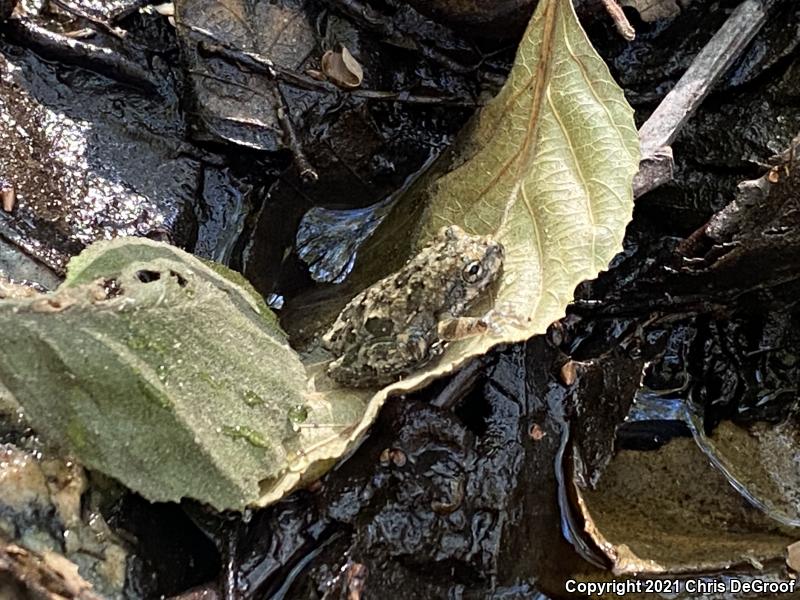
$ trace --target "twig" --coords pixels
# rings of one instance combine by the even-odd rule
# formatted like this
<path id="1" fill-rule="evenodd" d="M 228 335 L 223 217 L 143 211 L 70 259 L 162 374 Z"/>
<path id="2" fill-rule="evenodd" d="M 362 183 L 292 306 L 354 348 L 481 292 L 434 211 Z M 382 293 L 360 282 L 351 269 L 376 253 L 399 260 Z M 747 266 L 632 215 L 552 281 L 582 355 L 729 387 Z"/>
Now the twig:
<path id="1" fill-rule="evenodd" d="M 647 192 L 673 179 L 674 162 L 672 148 L 668 146 L 657 149 L 654 154 L 645 157 L 641 159 L 639 172 L 634 176 L 633 183 L 633 193 L 635 199 Z"/>
<path id="2" fill-rule="evenodd" d="M 31 49 L 45 56 L 66 64 L 71 64 L 91 70 L 110 78 L 150 93 L 157 93 L 160 85 L 152 73 L 140 65 L 105 47 L 74 39 L 42 27 L 27 19 L 15 19 L 9 22 L 11 33 Z"/>
<path id="3" fill-rule="evenodd" d="M 456 73 L 466 74 L 475 72 L 481 64 L 465 65 L 455 60 L 436 48 L 421 42 L 400 30 L 391 19 L 382 16 L 361 0 L 324 0 L 327 5 L 336 10 L 361 22 L 365 27 L 382 36 L 390 43 L 399 47 L 415 50 L 427 58 Z"/>
<path id="4" fill-rule="evenodd" d="M 640 130 L 643 156 L 652 156 L 659 148 L 671 145 L 680 129 L 693 114 L 717 82 L 744 50 L 755 35 L 765 22 L 766 16 L 761 0 L 745 0 L 733 12 L 723 25 L 695 58 L 690 66 L 675 86 L 666 96 Z"/>
<path id="5" fill-rule="evenodd" d="M 76 16 L 92 23 L 108 33 L 120 39 L 126 38 L 127 31 L 115 26 L 107 21 L 92 15 L 78 6 L 64 0 L 49 0 L 54 4 L 63 10 Z"/>
<path id="6" fill-rule="evenodd" d="M 431 401 L 431 405 L 443 409 L 450 410 L 461 402 L 473 389 L 478 379 L 482 372 L 483 367 L 489 362 L 485 357 L 478 357 L 473 359 L 468 363 L 454 375 L 442 391 Z"/>
<path id="7" fill-rule="evenodd" d="M 636 198 L 671 179 L 671 165 L 669 177 L 665 177 L 667 170 L 664 165 L 672 160 L 669 148 L 682 127 L 694 113 L 713 87 L 741 54 L 766 21 L 766 12 L 762 0 L 744 0 L 732 13 L 722 26 L 695 58 L 690 66 L 675 86 L 665 97 L 639 130 L 642 155 L 640 170 L 634 184 Z"/>
<path id="8" fill-rule="evenodd" d="M 340 95 L 345 95 L 374 100 L 393 101 L 417 104 L 477 107 L 477 102 L 449 96 L 432 96 L 412 94 L 406 91 L 401 92 L 361 89 L 344 90 L 327 81 L 322 81 L 280 66 L 261 54 L 233 48 L 218 41 L 207 31 L 192 26 L 188 26 L 192 31 L 216 40 L 214 42 L 201 42 L 198 46 L 205 54 L 219 57 L 235 63 L 253 72 L 260 73 L 291 86 L 316 92 Z"/>
<path id="9" fill-rule="evenodd" d="M 303 150 L 302 145 L 298 138 L 290 118 L 286 113 L 285 106 L 285 101 L 279 92 L 280 101 L 283 105 L 278 107 L 276 113 L 284 135 L 284 142 L 291 152 L 300 172 L 300 180 L 306 183 L 312 183 L 318 181 L 319 177 L 317 172 L 310 163 Z"/>
<path id="10" fill-rule="evenodd" d="M 275 112 L 283 137 L 284 146 L 291 152 L 294 161 L 298 166 L 301 181 L 305 183 L 313 183 L 319 179 L 319 175 L 307 158 L 290 117 L 287 113 L 288 107 L 278 84 L 275 95 L 269 96 L 248 86 L 207 73 L 190 70 L 189 73 L 195 76 L 213 80 L 226 85 L 236 87 L 251 92 L 262 98 L 273 107 L 278 103 Z"/>
<path id="11" fill-rule="evenodd" d="M 616 0 L 601 0 L 607 12 L 613 21 L 617 30 L 624 39 L 628 41 L 632 41 L 635 39 L 636 33 L 634 29 L 628 20 L 624 12 Z"/>

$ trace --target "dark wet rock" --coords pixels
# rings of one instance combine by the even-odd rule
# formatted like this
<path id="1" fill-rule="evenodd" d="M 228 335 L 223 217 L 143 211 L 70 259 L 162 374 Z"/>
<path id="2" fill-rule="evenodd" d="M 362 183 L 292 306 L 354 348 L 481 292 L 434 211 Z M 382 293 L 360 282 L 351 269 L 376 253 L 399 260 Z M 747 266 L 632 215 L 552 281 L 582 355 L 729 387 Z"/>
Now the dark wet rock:
<path id="1" fill-rule="evenodd" d="M 679 243 L 654 240 L 641 245 L 631 245 L 616 270 L 580 290 L 579 297 L 603 299 L 593 314 L 619 324 L 619 318 L 656 319 L 644 329 L 644 338 L 653 342 L 644 346 L 644 356 L 650 363 L 644 379 L 649 391 L 662 394 L 665 400 L 689 397 L 705 411 L 706 424 L 711 428 L 724 417 L 746 422 L 753 419 L 781 420 L 790 412 L 796 392 L 796 358 L 800 342 L 797 313 L 798 282 L 797 197 L 797 171 L 784 161 L 760 180 L 743 183 L 739 196 L 692 237 Z M 590 341 L 598 331 L 586 330 L 581 334 Z M 579 303 L 575 308 L 586 318 L 586 309 Z"/>
<path id="2" fill-rule="evenodd" d="M 520 387 L 519 373 L 524 367 L 524 356 L 518 351 L 501 358 L 494 368 L 495 375 L 486 384 L 487 397 L 476 396 L 460 415 L 438 411 L 422 404 L 414 408 L 393 402 L 388 418 L 397 422 L 398 435 L 381 439 L 381 443 L 403 453 L 408 461 L 401 467 L 391 464 L 382 468 L 359 496 L 369 500 L 370 510 L 361 510 L 351 525 L 356 528 L 351 555 L 367 566 L 369 589 L 389 594 L 403 581 L 414 581 L 415 585 L 405 590 L 402 597 L 442 596 L 456 581 L 466 589 L 490 589 L 490 574 L 497 573 L 501 565 L 500 554 L 509 525 L 503 516 L 509 508 L 524 461 L 528 430 L 521 418 L 526 411 L 524 389 Z M 335 500 L 330 503 L 332 516 L 345 514 Z M 386 571 L 378 567 L 384 560 L 392 560 L 396 566 Z M 455 579 L 447 573 L 460 573 Z"/>
<path id="3" fill-rule="evenodd" d="M 177 231 L 183 212 L 190 210 L 199 164 L 195 158 L 180 155 L 180 144 L 173 136 L 179 132 L 173 119 L 158 120 L 157 114 L 164 116 L 177 108 L 162 98 L 157 102 L 134 94 L 107 81 L 79 72 L 65 72 L 59 67 L 43 63 L 30 53 L 19 53 L 7 46 L 2 60 L 3 146 L 12 149 L 2 162 L 2 171 L 16 189 L 17 203 L 13 213 L 1 216 L 2 233 L 52 268 L 60 271 L 69 257 L 93 240 L 116 235 L 146 235 L 161 228 L 175 232 L 176 241 L 187 243 L 192 239 L 188 231 Z M 85 80 L 85 85 L 64 86 L 58 79 L 69 75 Z"/>
<path id="4" fill-rule="evenodd" d="M 302 116 L 301 102 L 289 109 L 275 78 L 265 73 L 253 73 L 214 55 L 211 46 L 220 45 L 261 55 L 279 68 L 302 73 L 304 65 L 311 63 L 309 55 L 316 55 L 313 21 L 304 0 L 288 0 L 276 3 L 245 0 L 182 0 L 176 3 L 176 21 L 182 48 L 181 55 L 191 83 L 190 105 L 193 116 L 195 137 L 209 141 L 223 141 L 253 149 L 273 152 L 285 148 L 282 127 L 278 117 L 278 109 L 288 110 L 288 119 L 297 120 Z M 312 95 L 304 104 L 315 104 L 316 98 Z"/>
<path id="5" fill-rule="evenodd" d="M 693 374 L 692 400 L 704 408 L 706 426 L 710 431 L 723 418 L 744 422 L 756 420 L 781 421 L 790 413 L 797 394 L 798 369 L 797 352 L 800 347 L 800 313 L 781 311 L 739 316 L 732 319 L 700 323 L 699 332 L 702 343 L 703 363 Z"/>
<path id="6" fill-rule="evenodd" d="M 531 15 L 536 3 L 531 0 L 504 0 L 488 5 L 477 0 L 441 0 L 431 1 L 409 0 L 409 4 L 424 14 L 467 34 L 482 37 L 494 37 L 503 39 L 520 35 Z"/>
<path id="7" fill-rule="evenodd" d="M 700 384 L 693 399 L 706 408 L 707 420 L 713 423 L 724 417 L 740 420 L 763 419 L 775 421 L 786 417 L 797 395 L 798 368 L 797 353 L 800 348 L 800 313 L 798 309 L 800 249 L 800 209 L 797 192 L 800 186 L 794 151 L 790 151 L 769 173 L 759 180 L 744 182 L 736 199 L 714 217 L 705 228 L 703 238 L 689 250 L 692 257 L 684 269 L 687 285 L 702 278 L 711 297 L 718 296 L 723 303 L 733 304 L 730 317 L 701 323 L 704 343 L 701 354 L 705 357 L 702 373 L 695 378 Z"/>
<path id="8" fill-rule="evenodd" d="M 241 186 L 230 173 L 204 161 L 205 153 L 184 142 L 185 128 L 176 96 L 153 96 L 84 70 L 45 62 L 32 53 L 7 44 L 2 47 L 0 90 L 0 136 L 7 151 L 0 160 L 0 170 L 14 188 L 17 199 L 12 213 L 0 212 L 0 235 L 59 274 L 68 259 L 93 240 L 122 235 L 140 235 L 168 239 L 190 249 L 196 242 L 202 245 L 201 254 L 225 258 L 241 228 Z M 165 65 L 155 56 L 156 64 Z"/>
<path id="9" fill-rule="evenodd" d="M 5 549 L 0 552 L 8 552 L 8 545 L 13 545 L 21 551 L 41 554 L 44 559 L 38 561 L 42 566 L 56 568 L 73 563 L 73 576 L 82 581 L 86 579 L 96 592 L 107 598 L 120 598 L 127 583 L 128 547 L 109 528 L 106 522 L 87 498 L 86 511 L 82 510 L 82 497 L 87 489 L 87 477 L 82 467 L 42 451 L 35 439 L 20 436 L 18 445 L 9 442 L 0 446 L 0 543 Z M 3 574 L 16 573 L 4 562 Z"/>

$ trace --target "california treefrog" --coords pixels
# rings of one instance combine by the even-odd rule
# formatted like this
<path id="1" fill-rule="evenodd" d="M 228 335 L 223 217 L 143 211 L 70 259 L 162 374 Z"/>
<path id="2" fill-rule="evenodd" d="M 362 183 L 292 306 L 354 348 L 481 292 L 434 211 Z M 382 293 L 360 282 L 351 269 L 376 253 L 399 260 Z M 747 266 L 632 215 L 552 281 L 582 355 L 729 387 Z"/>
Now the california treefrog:
<path id="1" fill-rule="evenodd" d="M 467 308 L 485 292 L 501 273 L 504 256 L 504 247 L 489 236 L 470 235 L 454 224 L 442 228 L 431 242 L 397 272 L 377 282 L 357 295 L 347 304 L 323 339 L 323 344 L 335 357 L 328 367 L 328 375 L 341 384 L 356 387 L 373 387 L 387 384 L 420 367 L 440 354 L 445 342 L 439 332 L 440 325 L 464 314 Z"/>

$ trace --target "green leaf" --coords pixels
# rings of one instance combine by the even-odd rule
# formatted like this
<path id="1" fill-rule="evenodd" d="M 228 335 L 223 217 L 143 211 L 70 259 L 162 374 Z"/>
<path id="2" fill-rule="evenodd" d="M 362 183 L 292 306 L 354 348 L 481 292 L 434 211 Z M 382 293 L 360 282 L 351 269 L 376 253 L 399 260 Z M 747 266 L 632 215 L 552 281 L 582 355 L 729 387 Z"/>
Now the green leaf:
<path id="1" fill-rule="evenodd" d="M 474 315 L 493 307 L 493 327 L 481 335 L 450 343 L 438 362 L 376 392 L 369 402 L 368 413 L 352 431 L 350 439 L 357 440 L 371 424 L 372 418 L 387 397 L 419 389 L 437 378 L 453 372 L 498 344 L 520 342 L 545 331 L 549 324 L 562 317 L 578 283 L 596 276 L 622 248 L 622 239 L 633 210 L 632 180 L 639 167 L 639 142 L 631 108 L 582 30 L 569 0 L 541 0 L 522 40 L 508 81 L 498 95 L 473 118 L 454 145 L 399 200 L 360 252 L 354 273 L 334 299 L 299 298 L 283 318 L 294 340 L 314 343 L 310 332 L 322 333 L 341 308 L 344 300 L 400 267 L 445 224 L 457 224 L 471 233 L 494 235 L 506 248 L 504 271 L 493 305 L 475 307 Z M 335 386 L 325 394 L 333 403 L 351 391 Z M 326 381 L 325 376 L 316 376 L 316 384 Z"/>
<path id="2" fill-rule="evenodd" d="M 595 277 L 622 248 L 622 238 L 633 211 L 632 178 L 638 169 L 639 143 L 632 110 L 582 30 L 569 0 L 541 0 L 524 36 L 508 81 L 498 95 L 472 119 L 452 148 L 399 201 L 359 253 L 356 268 L 341 295 L 348 297 L 401 266 L 445 224 L 457 224 L 470 233 L 491 234 L 505 245 L 506 257 L 501 285 L 494 299 L 493 328 L 482 335 L 451 343 L 439 362 L 383 390 L 378 397 L 420 388 L 433 379 L 456 370 L 471 358 L 485 353 L 497 344 L 518 342 L 545 331 L 549 324 L 562 317 L 578 282 Z M 333 301 L 326 306 L 309 305 L 302 298 L 284 320 L 294 337 L 294 326 L 312 332 L 325 310 L 335 314 L 342 305 Z M 475 314 L 490 307 L 476 307 Z"/>
<path id="3" fill-rule="evenodd" d="M 638 166 L 638 139 L 629 106 L 584 34 L 568 0 L 541 0 L 521 45 L 508 82 L 498 96 L 475 117 L 458 141 L 392 210 L 364 248 L 352 280 L 338 291 L 338 309 L 346 297 L 398 268 L 444 224 L 457 223 L 470 232 L 495 235 L 506 247 L 505 270 L 494 303 L 493 328 L 483 335 L 450 343 L 439 362 L 391 386 L 372 392 L 338 387 L 324 375 L 325 355 L 312 351 L 301 358 L 290 348 L 275 319 L 251 289 L 226 270 L 205 263 L 170 246 L 139 239 L 95 244 L 70 263 L 67 281 L 53 294 L 35 299 L 0 299 L 0 383 L 9 389 L 41 433 L 70 447 L 85 464 L 115 477 L 152 500 L 199 499 L 221 509 L 268 503 L 319 475 L 359 442 L 387 397 L 421 387 L 501 343 L 521 341 L 541 332 L 563 313 L 578 282 L 595 276 L 618 251 L 632 208 L 631 180 Z M 305 306 L 301 300 L 284 320 L 308 335 L 324 331 L 338 311 L 334 304 Z"/>
<path id="4" fill-rule="evenodd" d="M 0 380 L 19 401 L 33 425 L 50 440 L 62 443 L 88 466 L 110 475 L 152 500 L 200 499 L 219 509 L 237 509 L 274 500 L 303 482 L 304 473 L 313 478 L 341 454 L 347 441 L 337 445 L 338 435 L 364 416 L 364 398 L 356 394 L 339 396 L 335 407 L 320 394 L 307 390 L 307 372 L 268 310 L 252 291 L 222 276 L 196 258 L 173 247 L 142 239 L 122 239 L 93 245 L 70 263 L 68 279 L 55 293 L 33 298 L 0 300 Z"/>
<path id="5" fill-rule="evenodd" d="M 509 79 L 500 93 L 478 116 L 454 168 L 434 183 L 426 202 L 418 243 L 428 240 L 444 224 L 457 223 L 473 233 L 492 233 L 506 247 L 505 276 L 495 301 L 504 329 L 503 342 L 518 341 L 544 331 L 551 322 L 561 317 L 578 283 L 595 277 L 622 248 L 622 240 L 633 209 L 631 182 L 639 164 L 639 141 L 631 109 L 582 30 L 569 0 L 542 0 L 530 24 Z M 491 338 L 459 347 L 458 352 L 483 353 L 491 342 Z"/>

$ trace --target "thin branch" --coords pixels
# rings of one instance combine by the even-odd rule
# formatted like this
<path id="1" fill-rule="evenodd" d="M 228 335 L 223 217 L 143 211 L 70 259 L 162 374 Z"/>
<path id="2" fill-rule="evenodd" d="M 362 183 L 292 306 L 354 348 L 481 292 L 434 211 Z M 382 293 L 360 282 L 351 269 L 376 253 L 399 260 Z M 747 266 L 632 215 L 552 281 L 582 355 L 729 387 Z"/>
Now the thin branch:
<path id="1" fill-rule="evenodd" d="M 652 156 L 660 148 L 671 145 L 681 128 L 694 113 L 713 87 L 742 53 L 766 20 L 766 13 L 760 0 L 745 0 L 733 12 L 723 25 L 695 58 L 690 66 L 675 86 L 666 96 L 640 130 L 643 157 Z"/>
<path id="2" fill-rule="evenodd" d="M 392 45 L 417 51 L 427 58 L 456 73 L 467 74 L 475 72 L 480 66 L 480 62 L 473 65 L 466 65 L 455 60 L 437 48 L 419 41 L 399 29 L 393 20 L 382 15 L 361 0 L 323 0 L 329 7 L 358 21 L 366 28 L 382 36 Z"/>
<path id="3" fill-rule="evenodd" d="M 607 12 L 612 19 L 617 30 L 624 39 L 628 41 L 632 41 L 635 39 L 636 33 L 634 29 L 628 20 L 624 12 L 616 0 L 601 0 Z"/>
<path id="4" fill-rule="evenodd" d="M 14 19 L 8 22 L 10 33 L 25 45 L 48 58 L 54 59 L 65 64 L 73 64 L 94 71 L 112 79 L 150 93 L 158 93 L 160 85 L 157 79 L 149 70 L 108 48 L 68 37 L 40 26 L 28 19 Z"/>
<path id="5" fill-rule="evenodd" d="M 668 182 L 673 179 L 674 164 L 672 148 L 667 146 L 658 149 L 654 154 L 641 158 L 639 172 L 634 176 L 633 183 L 633 190 L 634 198 L 638 198 L 647 192 Z"/>
<path id="6" fill-rule="evenodd" d="M 81 8 L 65 0 L 50 0 L 50 2 L 65 11 L 75 16 L 90 22 L 111 35 L 120 39 L 126 38 L 127 31 L 115 26 L 107 21 L 91 14 Z"/>
<path id="7" fill-rule="evenodd" d="M 683 126 L 695 112 L 714 86 L 746 48 L 766 20 L 766 11 L 762 0 L 744 0 L 732 13 L 722 26 L 695 58 L 690 66 L 675 86 L 665 97 L 639 130 L 642 155 L 640 170 L 634 182 L 635 196 L 638 197 L 671 179 L 671 145 Z"/>
<path id="8" fill-rule="evenodd" d="M 361 89 L 344 90 L 327 81 L 319 80 L 309 76 L 277 65 L 270 59 L 260 54 L 234 48 L 215 40 L 214 42 L 201 42 L 198 47 L 206 54 L 219 57 L 239 65 L 253 72 L 263 74 L 284 84 L 314 92 L 339 95 L 345 95 L 374 100 L 393 101 L 417 104 L 474 107 L 478 106 L 477 102 L 451 96 L 431 96 L 415 94 L 405 91 L 388 91 Z M 190 26 L 190 30 L 208 37 L 212 37 L 210 33 L 204 30 Z"/>
<path id="9" fill-rule="evenodd" d="M 311 164 L 304 152 L 293 125 L 291 118 L 287 115 L 285 103 L 281 94 L 279 94 L 282 105 L 277 108 L 277 118 L 283 131 L 284 142 L 291 152 L 300 173 L 300 180 L 307 183 L 312 183 L 318 181 L 319 177 L 317 172 Z"/>

